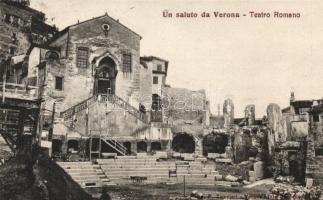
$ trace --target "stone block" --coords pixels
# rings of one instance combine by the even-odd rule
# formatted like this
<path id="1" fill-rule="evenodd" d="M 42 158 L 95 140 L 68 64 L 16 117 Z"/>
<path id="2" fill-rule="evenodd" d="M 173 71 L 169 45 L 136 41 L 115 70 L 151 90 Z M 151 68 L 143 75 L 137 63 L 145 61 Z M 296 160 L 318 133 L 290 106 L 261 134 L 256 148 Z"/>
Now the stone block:
<path id="1" fill-rule="evenodd" d="M 137 157 L 147 157 L 147 153 L 137 153 Z"/>
<path id="2" fill-rule="evenodd" d="M 232 163 L 232 159 L 224 158 L 218 158 L 214 161 L 221 163 Z"/>
<path id="3" fill-rule="evenodd" d="M 261 161 L 254 163 L 254 168 L 255 176 L 256 180 L 260 180 L 263 179 L 264 175 L 264 168 L 263 170 L 264 166 L 264 163 Z"/>
<path id="4" fill-rule="evenodd" d="M 215 159 L 220 157 L 220 154 L 216 153 L 208 153 L 207 158 L 211 159 Z"/>
<path id="5" fill-rule="evenodd" d="M 255 177 L 255 172 L 253 171 L 249 171 L 249 177 Z"/>
<path id="6" fill-rule="evenodd" d="M 313 178 L 306 178 L 306 187 L 308 188 L 312 187 L 314 182 Z"/>
<path id="7" fill-rule="evenodd" d="M 223 175 L 217 174 L 219 175 L 215 175 L 215 180 L 221 181 L 222 179 L 223 181 Z"/>
<path id="8" fill-rule="evenodd" d="M 249 182 L 254 183 L 256 180 L 254 177 L 249 177 Z"/>

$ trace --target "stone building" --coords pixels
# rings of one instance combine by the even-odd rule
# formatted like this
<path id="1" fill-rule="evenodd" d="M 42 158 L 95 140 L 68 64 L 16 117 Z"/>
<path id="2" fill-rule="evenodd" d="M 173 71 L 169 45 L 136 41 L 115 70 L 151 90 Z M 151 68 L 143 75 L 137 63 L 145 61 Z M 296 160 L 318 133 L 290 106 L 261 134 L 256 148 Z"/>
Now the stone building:
<path id="1" fill-rule="evenodd" d="M 210 111 L 205 91 L 191 91 L 186 89 L 174 88 L 169 87 L 166 83 L 168 68 L 168 61 L 154 56 L 148 56 L 140 57 L 140 44 L 141 36 L 106 14 L 105 15 L 69 26 L 54 36 L 45 46 L 35 45 L 28 51 L 28 76 L 35 77 L 37 83 L 45 86 L 41 93 L 44 100 L 43 107 L 43 128 L 44 136 L 53 139 L 53 150 L 60 152 L 73 152 L 88 149 L 92 146 L 96 146 L 93 152 L 97 153 L 99 148 L 103 152 L 116 152 L 120 154 L 130 154 L 140 152 L 148 152 L 171 149 L 174 140 L 176 141 L 176 134 L 188 134 L 192 141 L 193 152 L 198 153 L 201 142 L 198 136 L 203 134 L 204 128 L 209 126 Z M 177 106 L 184 102 L 185 107 Z M 43 83 L 37 80 L 45 80 Z"/>
<path id="2" fill-rule="evenodd" d="M 2 129 L 1 134 L 11 149 L 14 153 L 26 150 L 30 153 L 32 144 L 38 143 L 37 136 L 40 131 L 39 117 L 40 101 L 40 89 L 37 83 L 37 77 L 33 77 L 29 76 L 28 67 L 28 51 L 34 46 L 40 46 L 45 44 L 57 32 L 56 28 L 46 24 L 45 19 L 45 14 L 42 13 L 29 7 L 29 1 L 25 0 L 0 0 L 0 61 L 1 97 L 2 100 L 1 105 L 1 125 Z"/>
<path id="3" fill-rule="evenodd" d="M 7 87 L 23 87 L 26 85 L 37 86 L 36 79 L 29 76 L 28 71 L 28 57 L 26 54 L 31 47 L 37 45 L 42 45 L 48 41 L 57 31 L 55 27 L 50 26 L 45 23 L 45 14 L 42 13 L 29 7 L 29 1 L 20 1 L 0 0 L 0 61 L 1 71 L 0 82 L 6 82 Z M 4 81 L 4 74 L 7 75 Z"/>

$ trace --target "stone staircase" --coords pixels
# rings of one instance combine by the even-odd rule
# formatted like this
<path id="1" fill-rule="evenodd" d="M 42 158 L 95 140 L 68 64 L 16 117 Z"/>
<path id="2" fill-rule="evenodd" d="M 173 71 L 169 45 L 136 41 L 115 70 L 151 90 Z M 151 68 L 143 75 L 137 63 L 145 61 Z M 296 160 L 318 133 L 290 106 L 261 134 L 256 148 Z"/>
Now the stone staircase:
<path id="1" fill-rule="evenodd" d="M 215 167 L 214 164 L 206 164 L 199 161 L 174 161 L 176 160 L 168 161 L 158 161 L 157 157 L 151 156 L 123 156 L 121 157 L 116 157 L 116 159 L 98 159 L 97 162 L 100 166 L 102 170 L 111 181 L 117 184 L 125 184 L 136 183 L 135 177 L 141 177 L 145 179 L 141 183 L 146 184 L 169 183 L 183 183 L 185 177 L 186 184 L 191 185 L 215 185 L 215 176 L 218 172 L 214 171 Z"/>
<path id="2" fill-rule="evenodd" d="M 96 102 L 105 103 L 110 103 L 123 109 L 135 117 L 142 122 L 146 124 L 149 123 L 147 115 L 144 114 L 124 100 L 116 95 L 112 94 L 108 94 L 110 95 L 95 95 L 75 105 L 60 113 L 60 116 L 65 120 L 71 119 L 75 114 L 80 112 L 86 109 L 91 105 Z"/>
<path id="3" fill-rule="evenodd" d="M 106 185 L 110 185 L 114 184 L 110 182 L 110 181 L 105 175 L 101 169 L 99 165 L 96 165 L 91 162 L 57 162 L 57 164 L 67 172 L 73 179 L 76 182 L 82 187 L 84 188 L 93 187 L 102 187 Z"/>

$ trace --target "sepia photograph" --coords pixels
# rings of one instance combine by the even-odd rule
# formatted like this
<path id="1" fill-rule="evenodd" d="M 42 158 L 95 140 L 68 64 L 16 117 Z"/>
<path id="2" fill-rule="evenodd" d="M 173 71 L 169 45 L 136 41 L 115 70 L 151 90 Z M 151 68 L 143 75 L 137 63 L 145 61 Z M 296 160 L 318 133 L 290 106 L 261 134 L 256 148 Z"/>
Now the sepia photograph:
<path id="1" fill-rule="evenodd" d="M 252 200 L 323 200 L 323 92 L 323 13 L 323 2 L 317 0 L 80 0 L 0 0 L 0 200 Z"/>

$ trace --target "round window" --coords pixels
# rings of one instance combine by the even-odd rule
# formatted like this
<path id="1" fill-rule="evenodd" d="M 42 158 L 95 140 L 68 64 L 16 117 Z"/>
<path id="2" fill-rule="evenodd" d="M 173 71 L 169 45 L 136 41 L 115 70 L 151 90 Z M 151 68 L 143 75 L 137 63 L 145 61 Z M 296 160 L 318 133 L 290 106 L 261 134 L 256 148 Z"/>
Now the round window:
<path id="1" fill-rule="evenodd" d="M 110 28 L 109 24 L 104 24 L 103 23 L 102 28 L 104 31 L 109 31 L 110 29 Z"/>

